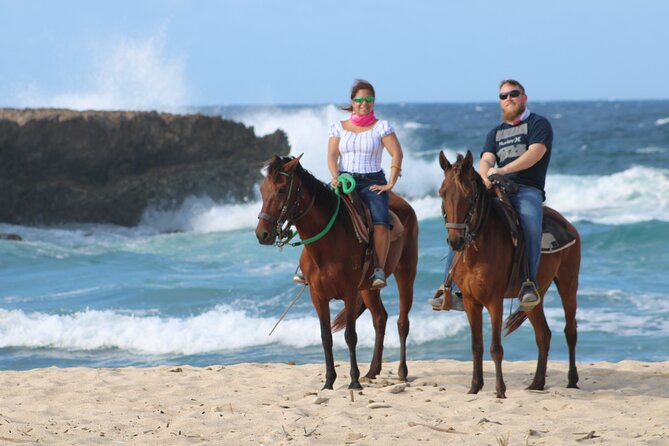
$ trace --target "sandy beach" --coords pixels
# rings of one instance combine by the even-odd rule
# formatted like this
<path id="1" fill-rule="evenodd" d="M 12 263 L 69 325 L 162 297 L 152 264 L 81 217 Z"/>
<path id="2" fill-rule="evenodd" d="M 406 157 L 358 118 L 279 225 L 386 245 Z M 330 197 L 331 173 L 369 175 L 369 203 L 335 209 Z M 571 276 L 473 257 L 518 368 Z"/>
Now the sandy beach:
<path id="1" fill-rule="evenodd" d="M 246 364 L 200 368 L 185 366 L 109 369 L 55 368 L 0 372 L 0 444 L 192 444 L 279 445 L 310 444 L 354 445 L 401 444 L 526 445 L 561 445 L 570 444 L 669 445 L 669 362 L 651 363 L 628 361 L 617 363 L 579 363 L 580 389 L 566 389 L 566 363 L 549 362 L 546 391 L 524 391 L 533 376 L 534 362 L 504 362 L 504 370 L 507 387 L 507 400 L 494 397 L 494 363 L 484 362 L 485 387 L 478 395 L 468 395 L 471 363 L 451 360 L 409 362 L 410 382 L 401 384 L 396 377 L 397 363 L 385 363 L 382 375 L 359 391 L 348 391 L 348 363 L 337 363 L 338 378 L 333 391 L 322 391 L 324 365 Z"/>

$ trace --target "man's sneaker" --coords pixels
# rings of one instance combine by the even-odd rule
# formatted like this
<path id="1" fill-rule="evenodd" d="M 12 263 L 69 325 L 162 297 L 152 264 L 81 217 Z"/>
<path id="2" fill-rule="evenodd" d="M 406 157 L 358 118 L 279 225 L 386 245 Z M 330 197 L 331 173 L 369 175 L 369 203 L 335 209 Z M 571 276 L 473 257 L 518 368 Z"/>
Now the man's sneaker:
<path id="1" fill-rule="evenodd" d="M 298 268 L 294 274 L 292 280 L 296 283 L 302 285 L 306 285 L 306 280 L 303 274 L 299 268 Z"/>
<path id="2" fill-rule="evenodd" d="M 443 306 L 444 302 L 445 285 L 443 283 L 437 291 L 434 296 L 434 297 L 428 300 L 428 303 L 433 306 L 433 309 L 437 310 L 441 310 Z M 463 302 L 462 293 L 458 291 L 459 292 L 451 292 L 451 306 L 450 310 L 460 311 L 464 311 L 464 307 Z"/>
<path id="3" fill-rule="evenodd" d="M 370 290 L 377 290 L 383 288 L 387 285 L 385 276 L 384 271 L 380 268 L 375 268 L 374 272 L 371 277 L 372 283 Z"/>
<path id="4" fill-rule="evenodd" d="M 520 305 L 519 303 L 519 308 L 524 311 L 530 311 L 540 303 L 541 298 L 535 285 L 532 281 L 528 280 L 523 283 L 519 297 Z"/>

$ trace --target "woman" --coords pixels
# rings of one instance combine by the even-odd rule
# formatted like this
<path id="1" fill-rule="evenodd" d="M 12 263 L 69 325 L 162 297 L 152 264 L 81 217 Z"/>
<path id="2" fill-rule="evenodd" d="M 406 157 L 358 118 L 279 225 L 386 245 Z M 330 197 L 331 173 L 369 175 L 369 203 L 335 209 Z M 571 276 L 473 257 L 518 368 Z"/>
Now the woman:
<path id="1" fill-rule="evenodd" d="M 389 249 L 389 198 L 388 193 L 395 185 L 400 174 L 403 155 L 401 147 L 393 128 L 387 121 L 377 119 L 374 114 L 375 90 L 369 82 L 357 79 L 351 90 L 351 104 L 341 108 L 351 113 L 349 119 L 332 124 L 329 131 L 328 152 L 328 167 L 332 177 L 331 185 L 338 188 L 340 184 L 337 178 L 341 173 L 348 173 L 354 177 L 358 194 L 370 209 L 374 229 L 373 238 L 377 264 L 372 275 L 372 289 L 379 289 L 386 286 L 386 278 L 383 270 Z M 384 146 L 392 158 L 388 182 L 381 167 Z M 304 279 L 297 273 L 293 280 L 303 283 Z"/>

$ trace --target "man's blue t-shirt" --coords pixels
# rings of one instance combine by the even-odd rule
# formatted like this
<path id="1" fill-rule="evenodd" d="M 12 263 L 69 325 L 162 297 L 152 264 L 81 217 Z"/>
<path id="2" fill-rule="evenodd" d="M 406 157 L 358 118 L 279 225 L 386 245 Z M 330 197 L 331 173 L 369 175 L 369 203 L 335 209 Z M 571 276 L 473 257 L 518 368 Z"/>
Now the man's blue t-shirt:
<path id="1" fill-rule="evenodd" d="M 492 153 L 496 156 L 497 166 L 503 167 L 525 153 L 530 145 L 538 143 L 544 144 L 547 150 L 543 157 L 534 165 L 525 170 L 508 174 L 507 177 L 519 184 L 535 187 L 542 191 L 545 200 L 545 179 L 548 166 L 550 160 L 553 135 L 552 127 L 547 119 L 534 113 L 530 113 L 526 120 L 517 125 L 503 123 L 491 130 L 488 134 L 481 155 L 486 152 Z"/>

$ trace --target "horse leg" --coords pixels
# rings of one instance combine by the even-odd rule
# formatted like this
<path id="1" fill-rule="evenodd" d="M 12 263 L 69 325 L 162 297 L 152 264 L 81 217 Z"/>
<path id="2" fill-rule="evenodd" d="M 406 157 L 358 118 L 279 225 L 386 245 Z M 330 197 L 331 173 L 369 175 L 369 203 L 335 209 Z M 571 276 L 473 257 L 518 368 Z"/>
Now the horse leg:
<path id="1" fill-rule="evenodd" d="M 360 374 L 357 362 L 356 350 L 357 342 L 356 324 L 357 314 L 357 303 L 358 293 L 357 288 L 347 293 L 345 300 L 346 322 L 345 335 L 345 339 L 349 349 L 351 383 L 350 381 L 349 389 L 363 389 L 359 381 Z"/>
<path id="2" fill-rule="evenodd" d="M 506 388 L 503 377 L 502 370 L 502 363 L 504 352 L 501 340 L 501 336 L 503 315 L 503 300 L 493 302 L 487 307 L 491 320 L 491 331 L 492 339 L 490 349 L 491 356 L 495 364 L 496 378 L 496 394 L 497 398 L 506 398 L 505 394 Z"/>
<path id="3" fill-rule="evenodd" d="M 542 300 L 531 312 L 527 313 L 529 319 L 533 327 L 535 335 L 535 339 L 538 349 L 538 356 L 536 369 L 533 381 L 526 389 L 529 390 L 543 390 L 545 386 L 545 382 L 547 367 L 547 362 L 552 334 L 546 320 L 543 305 L 543 297 Z M 546 290 L 542 290 L 541 295 L 545 295 Z"/>
<path id="4" fill-rule="evenodd" d="M 330 315 L 329 300 L 317 295 L 312 288 L 311 293 L 312 303 L 318 315 L 320 324 L 322 344 L 324 352 L 326 367 L 326 379 L 323 388 L 333 390 L 333 384 L 336 379 L 336 374 L 333 355 L 333 341 L 330 323 Z"/>
<path id="5" fill-rule="evenodd" d="M 470 302 L 470 299 L 465 299 L 464 304 L 470 326 L 471 334 L 473 366 L 473 373 L 471 386 L 468 394 L 477 394 L 484 385 L 482 366 L 483 350 L 482 317 L 482 305 Z"/>
<path id="6" fill-rule="evenodd" d="M 381 372 L 382 364 L 382 360 L 383 346 L 387 321 L 387 312 L 381 300 L 379 290 L 362 290 L 361 295 L 366 307 L 368 308 L 371 314 L 375 330 L 375 343 L 373 356 L 369 370 L 365 377 L 369 379 L 374 379 Z"/>
<path id="7" fill-rule="evenodd" d="M 577 340 L 577 324 L 575 316 L 577 305 L 577 293 L 578 283 L 577 274 L 571 274 L 566 281 L 556 279 L 555 282 L 562 300 L 565 316 L 565 326 L 564 331 L 568 345 L 569 353 L 568 388 L 578 388 L 577 384 L 579 379 L 576 366 L 575 351 Z"/>
<path id="8" fill-rule="evenodd" d="M 403 257 L 395 272 L 395 277 L 399 293 L 399 315 L 397 323 L 400 343 L 400 359 L 398 369 L 398 376 L 401 381 L 407 381 L 408 377 L 408 370 L 406 356 L 406 343 L 410 328 L 409 313 L 413 303 L 413 286 L 416 274 L 417 256 L 408 255 Z"/>

